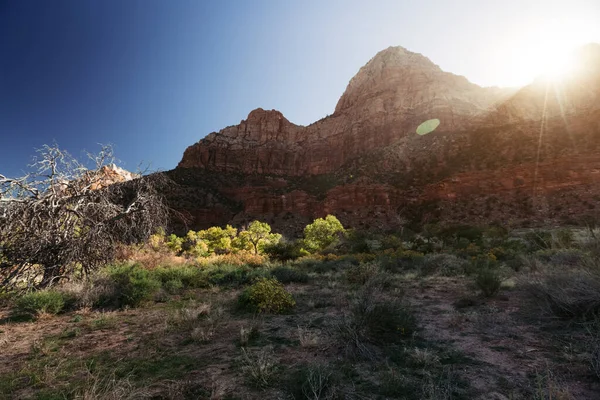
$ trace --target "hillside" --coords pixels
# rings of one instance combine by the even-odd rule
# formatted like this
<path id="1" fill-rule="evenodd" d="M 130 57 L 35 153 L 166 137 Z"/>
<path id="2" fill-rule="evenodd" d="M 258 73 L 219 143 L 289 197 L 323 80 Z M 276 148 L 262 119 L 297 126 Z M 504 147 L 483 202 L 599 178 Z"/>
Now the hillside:
<path id="1" fill-rule="evenodd" d="M 200 227 L 259 218 L 269 221 L 283 230 L 294 231 L 294 226 L 327 213 L 337 214 L 347 226 L 390 227 L 399 219 L 423 221 L 441 220 L 490 222 L 500 220 L 517 224 L 554 220 L 576 222 L 576 218 L 589 218 L 600 195 L 600 156 L 597 150 L 600 143 L 600 61 L 600 45 L 592 44 L 581 49 L 578 74 L 559 83 L 549 83 L 540 79 L 518 90 L 479 87 L 463 77 L 443 71 L 426 57 L 399 47 L 391 47 L 379 53 L 359 70 L 340 99 L 333 114 L 308 126 L 295 125 L 276 110 L 255 109 L 238 125 L 210 134 L 186 150 L 177 168 L 169 173 L 179 186 L 170 197 L 175 207 L 189 214 L 192 226 Z M 415 133 L 420 123 L 436 118 L 441 122 L 435 131 L 426 135 Z"/>

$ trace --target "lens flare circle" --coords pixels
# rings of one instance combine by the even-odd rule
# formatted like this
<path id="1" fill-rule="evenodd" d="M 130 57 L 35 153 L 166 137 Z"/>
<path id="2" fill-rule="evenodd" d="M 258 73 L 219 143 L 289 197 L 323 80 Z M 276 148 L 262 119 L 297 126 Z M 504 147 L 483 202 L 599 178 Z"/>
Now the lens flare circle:
<path id="1" fill-rule="evenodd" d="M 416 132 L 417 134 L 422 136 L 430 133 L 434 131 L 440 124 L 440 120 L 438 119 L 431 119 L 422 123 L 417 127 Z"/>

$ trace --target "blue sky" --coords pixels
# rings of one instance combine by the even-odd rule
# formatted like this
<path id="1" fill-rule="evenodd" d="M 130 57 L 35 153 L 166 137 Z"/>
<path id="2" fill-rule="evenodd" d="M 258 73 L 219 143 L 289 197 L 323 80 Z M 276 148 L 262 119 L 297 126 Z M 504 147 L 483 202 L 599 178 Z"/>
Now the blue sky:
<path id="1" fill-rule="evenodd" d="M 242 0 L 196 1 L 174 0 L 52 0 L 0 0 L 0 173 L 17 176 L 28 164 L 36 148 L 54 141 L 78 157 L 83 150 L 96 151 L 98 143 L 112 143 L 123 167 L 134 170 L 139 162 L 150 162 L 153 169 L 173 169 L 186 148 L 211 132 L 238 123 L 254 108 L 279 109 L 293 122 L 306 125 L 331 113 L 351 77 L 378 51 L 396 44 L 425 55 L 445 70 L 465 76 L 477 84 L 509 86 L 525 84 L 534 77 L 541 61 L 548 62 L 566 49 L 587 42 L 600 42 L 600 0 L 541 1 L 513 0 L 495 1 L 443 0 L 388 1 L 328 0 Z"/>

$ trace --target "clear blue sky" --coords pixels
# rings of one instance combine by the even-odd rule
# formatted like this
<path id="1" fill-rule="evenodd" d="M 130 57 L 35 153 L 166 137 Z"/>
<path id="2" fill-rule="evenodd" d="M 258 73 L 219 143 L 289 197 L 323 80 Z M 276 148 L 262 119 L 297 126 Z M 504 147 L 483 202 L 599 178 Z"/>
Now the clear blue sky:
<path id="1" fill-rule="evenodd" d="M 445 70 L 460 74 L 481 85 L 520 85 L 531 79 L 538 51 L 600 40 L 600 0 L 541 1 L 423 0 L 406 1 L 322 0 L 207 1 L 163 0 L 51 0 L 0 0 L 0 173 L 15 175 L 26 168 L 36 148 L 53 141 L 79 156 L 83 150 L 95 150 L 97 143 L 113 143 L 124 168 L 134 169 L 140 161 L 151 162 L 154 169 L 174 168 L 186 147 L 212 131 L 238 123 L 254 108 L 279 109 L 293 122 L 306 125 L 331 113 L 351 77 L 378 51 L 395 44 L 426 55 Z"/>

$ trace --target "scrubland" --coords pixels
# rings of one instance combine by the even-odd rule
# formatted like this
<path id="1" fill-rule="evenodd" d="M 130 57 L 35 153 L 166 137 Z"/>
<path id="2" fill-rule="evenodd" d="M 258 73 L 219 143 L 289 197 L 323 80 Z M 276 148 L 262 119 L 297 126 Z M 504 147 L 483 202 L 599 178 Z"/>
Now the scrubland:
<path id="1" fill-rule="evenodd" d="M 442 227 L 430 225 L 411 231 L 381 233 L 340 231 L 321 242 L 278 242 L 280 237 L 266 237 L 264 246 L 236 246 L 221 237 L 190 234 L 187 239 L 156 234 L 144 245 L 122 247 L 119 261 L 100 270 L 86 279 L 71 278 L 44 290 L 3 293 L 0 311 L 0 399 L 494 399 L 600 399 L 600 239 L 594 229 L 566 228 L 510 231 L 500 227 Z"/>

